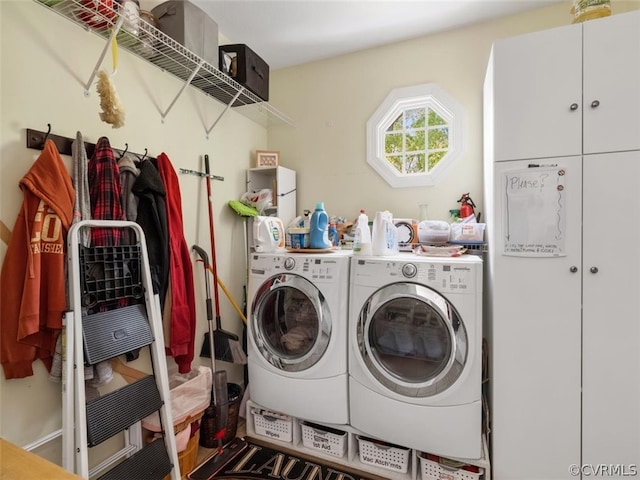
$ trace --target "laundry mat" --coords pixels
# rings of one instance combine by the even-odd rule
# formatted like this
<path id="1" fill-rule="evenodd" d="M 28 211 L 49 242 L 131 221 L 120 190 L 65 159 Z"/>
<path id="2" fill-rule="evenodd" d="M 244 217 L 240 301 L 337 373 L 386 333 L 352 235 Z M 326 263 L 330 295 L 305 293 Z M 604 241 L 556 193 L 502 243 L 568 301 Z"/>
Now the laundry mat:
<path id="1" fill-rule="evenodd" d="M 222 455 L 228 454 L 231 458 L 227 461 L 216 461 L 216 454 L 206 460 L 186 477 L 191 480 L 206 480 L 215 479 L 238 480 L 252 480 L 256 479 L 273 480 L 388 480 L 384 477 L 357 470 L 345 465 L 333 463 L 330 459 L 320 458 L 304 452 L 283 448 L 255 438 L 245 437 L 226 447 Z"/>

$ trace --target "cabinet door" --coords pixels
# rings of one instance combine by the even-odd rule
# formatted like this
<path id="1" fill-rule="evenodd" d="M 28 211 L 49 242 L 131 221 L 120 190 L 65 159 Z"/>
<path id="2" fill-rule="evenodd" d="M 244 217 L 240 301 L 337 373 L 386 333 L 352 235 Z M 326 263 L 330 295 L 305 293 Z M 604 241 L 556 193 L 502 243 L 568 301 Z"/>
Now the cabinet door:
<path id="1" fill-rule="evenodd" d="M 580 155 L 581 151 L 582 77 L 582 25 L 572 25 L 502 40 L 495 43 L 492 54 L 494 79 L 491 93 L 494 99 L 495 160 L 499 161 Z"/>
<path id="2" fill-rule="evenodd" d="M 583 464 L 640 465 L 640 258 L 637 251 L 640 240 L 640 225 L 638 214 L 640 210 L 640 151 L 584 156 L 584 175 L 583 354 Z"/>
<path id="3" fill-rule="evenodd" d="M 566 171 L 563 206 L 566 210 L 565 257 L 520 257 L 503 255 L 506 232 L 506 177 L 518 171 L 527 171 L 529 161 L 500 162 L 495 165 L 494 215 L 495 235 L 490 244 L 492 286 L 488 299 L 492 311 L 488 328 L 493 331 L 490 339 L 492 418 L 492 465 L 494 477 L 498 479 L 572 479 L 567 466 L 580 463 L 581 281 L 579 270 L 581 259 L 581 197 L 582 183 L 581 156 L 553 159 L 555 164 Z M 530 225 L 541 223 L 531 218 Z"/>
<path id="4" fill-rule="evenodd" d="M 296 217 L 296 201 L 297 197 L 296 192 L 296 171 L 282 167 L 277 167 L 277 175 L 278 215 L 284 223 L 285 227 Z"/>
<path id="5" fill-rule="evenodd" d="M 640 10 L 584 23 L 584 153 L 595 153 L 636 150 L 640 149 Z"/>

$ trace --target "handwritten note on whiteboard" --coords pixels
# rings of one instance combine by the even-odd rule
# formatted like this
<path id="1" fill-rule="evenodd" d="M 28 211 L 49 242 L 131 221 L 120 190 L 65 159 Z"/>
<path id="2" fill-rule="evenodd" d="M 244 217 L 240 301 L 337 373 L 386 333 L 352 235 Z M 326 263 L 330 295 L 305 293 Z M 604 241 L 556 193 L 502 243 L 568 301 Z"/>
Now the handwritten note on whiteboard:
<path id="1" fill-rule="evenodd" d="M 504 254 L 515 256 L 544 257 L 565 256 L 566 220 L 566 168 L 558 166 L 542 166 L 505 172 L 502 181 L 504 200 L 503 218 L 504 232 Z"/>

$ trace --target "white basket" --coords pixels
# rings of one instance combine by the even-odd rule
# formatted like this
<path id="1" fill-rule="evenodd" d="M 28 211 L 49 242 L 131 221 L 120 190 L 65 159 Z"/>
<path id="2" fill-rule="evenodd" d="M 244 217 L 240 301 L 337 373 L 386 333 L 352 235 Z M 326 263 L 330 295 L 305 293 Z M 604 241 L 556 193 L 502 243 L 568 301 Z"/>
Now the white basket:
<path id="1" fill-rule="evenodd" d="M 390 444 L 376 440 L 376 441 L 371 440 L 364 437 L 358 436 L 359 452 L 359 456 L 362 463 L 401 473 L 406 473 L 408 469 L 410 449 L 403 447 Z"/>
<path id="2" fill-rule="evenodd" d="M 346 442 L 347 436 L 346 432 L 340 432 L 336 430 L 332 431 L 323 430 L 321 426 L 317 425 L 313 425 L 301 423 L 303 445 L 307 448 L 337 457 L 344 457 L 347 445 Z"/>
<path id="3" fill-rule="evenodd" d="M 478 467 L 479 472 L 475 472 L 464 469 L 466 464 L 439 457 L 433 457 L 440 460 L 433 460 L 426 458 L 425 454 L 419 453 L 419 457 L 421 468 L 421 480 L 478 480 L 483 473 L 483 469 Z"/>
<path id="4" fill-rule="evenodd" d="M 288 416 L 277 413 L 259 409 L 252 409 L 254 420 L 254 426 L 256 434 L 264 436 L 273 439 L 285 442 L 292 442 L 292 419 Z"/>

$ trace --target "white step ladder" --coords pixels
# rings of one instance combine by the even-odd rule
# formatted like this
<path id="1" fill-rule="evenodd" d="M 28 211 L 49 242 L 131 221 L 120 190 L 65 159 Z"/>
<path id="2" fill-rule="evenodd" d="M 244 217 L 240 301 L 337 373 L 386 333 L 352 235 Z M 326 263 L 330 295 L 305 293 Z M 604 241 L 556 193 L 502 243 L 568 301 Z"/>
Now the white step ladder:
<path id="1" fill-rule="evenodd" d="M 154 295 L 144 232 L 137 223 L 124 221 L 86 220 L 73 225 L 68 232 L 68 278 L 70 310 L 65 317 L 65 365 L 63 373 L 63 467 L 87 479 L 98 477 L 105 480 L 117 479 L 126 480 L 137 479 L 160 480 L 171 474 L 172 480 L 179 480 L 181 476 L 175 440 L 159 298 Z M 152 374 L 93 400 L 86 401 L 84 368 L 143 347 L 149 347 L 153 370 Z M 110 247 L 85 247 L 82 243 L 82 233 L 93 228 L 122 229 L 135 232 L 135 244 Z M 124 435 L 125 446 L 106 460 L 89 470 L 88 449 L 117 434 Z M 163 438 L 143 446 L 140 420 L 158 410 L 164 433 Z M 88 308 L 97 313 L 87 314 Z"/>

